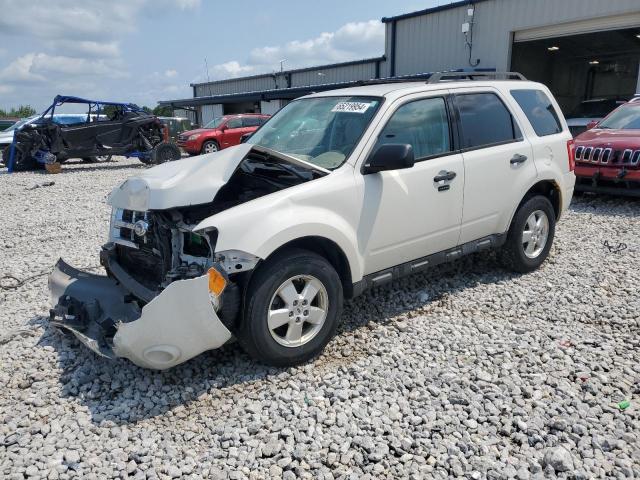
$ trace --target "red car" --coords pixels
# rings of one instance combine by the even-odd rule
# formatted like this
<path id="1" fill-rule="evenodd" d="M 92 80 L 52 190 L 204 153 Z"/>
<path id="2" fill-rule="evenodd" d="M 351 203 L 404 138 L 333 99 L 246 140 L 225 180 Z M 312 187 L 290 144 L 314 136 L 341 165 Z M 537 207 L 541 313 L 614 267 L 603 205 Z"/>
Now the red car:
<path id="1" fill-rule="evenodd" d="M 599 122 L 590 124 L 590 129 L 576 137 L 575 142 L 576 178 L 576 190 L 640 197 L 640 99 L 635 99 L 619 107 Z"/>
<path id="2" fill-rule="evenodd" d="M 237 145 L 241 143 L 241 138 L 245 135 L 253 132 L 270 118 L 270 115 L 256 114 L 241 114 L 237 115 L 227 115 L 216 118 L 202 128 L 184 132 L 178 136 L 178 145 L 184 150 L 192 155 L 196 155 L 215 152 L 231 146 Z"/>

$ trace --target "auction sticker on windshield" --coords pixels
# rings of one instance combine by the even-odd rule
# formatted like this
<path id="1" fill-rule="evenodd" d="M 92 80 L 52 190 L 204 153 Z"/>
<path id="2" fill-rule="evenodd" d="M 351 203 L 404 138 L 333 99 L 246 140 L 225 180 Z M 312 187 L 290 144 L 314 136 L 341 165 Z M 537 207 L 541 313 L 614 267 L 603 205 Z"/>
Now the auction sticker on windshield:
<path id="1" fill-rule="evenodd" d="M 334 106 L 331 112 L 343 112 L 358 113 L 362 114 L 366 112 L 366 111 L 371 105 L 371 103 L 359 102 L 340 102 Z"/>

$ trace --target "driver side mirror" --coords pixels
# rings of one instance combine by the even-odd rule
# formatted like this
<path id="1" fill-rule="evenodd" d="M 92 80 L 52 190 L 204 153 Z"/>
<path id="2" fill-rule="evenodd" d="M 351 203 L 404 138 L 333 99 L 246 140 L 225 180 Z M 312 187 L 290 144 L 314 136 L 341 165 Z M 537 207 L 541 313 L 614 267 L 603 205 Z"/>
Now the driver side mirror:
<path id="1" fill-rule="evenodd" d="M 412 145 L 408 144 L 382 144 L 367 158 L 363 167 L 362 174 L 367 174 L 376 173 L 384 171 L 403 169 L 414 167 L 415 161 L 414 154 Z"/>
<path id="2" fill-rule="evenodd" d="M 596 120 L 592 120 L 586 125 L 586 129 L 589 130 L 596 127 L 597 126 L 599 122 Z"/>

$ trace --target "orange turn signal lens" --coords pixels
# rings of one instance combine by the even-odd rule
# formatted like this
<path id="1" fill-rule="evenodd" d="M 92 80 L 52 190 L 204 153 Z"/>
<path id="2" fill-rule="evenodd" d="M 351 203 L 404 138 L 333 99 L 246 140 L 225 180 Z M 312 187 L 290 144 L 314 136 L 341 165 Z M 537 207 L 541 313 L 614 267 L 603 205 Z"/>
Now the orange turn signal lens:
<path id="1" fill-rule="evenodd" d="M 208 285 L 209 291 L 217 296 L 221 294 L 226 286 L 226 281 L 223 275 L 214 268 L 213 267 L 208 270 Z"/>

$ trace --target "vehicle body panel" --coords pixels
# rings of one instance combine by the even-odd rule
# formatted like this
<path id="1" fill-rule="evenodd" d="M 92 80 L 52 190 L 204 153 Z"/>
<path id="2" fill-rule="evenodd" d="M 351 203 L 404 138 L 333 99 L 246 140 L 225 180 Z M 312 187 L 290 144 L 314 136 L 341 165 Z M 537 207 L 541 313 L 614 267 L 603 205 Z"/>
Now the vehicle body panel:
<path id="1" fill-rule="evenodd" d="M 125 301 L 129 293 L 112 278 L 79 271 L 59 260 L 48 280 L 53 305 L 58 305 L 62 298 L 69 297 L 83 302 L 95 311 L 90 319 L 80 319 L 77 311 L 52 312 L 52 323 L 72 333 L 83 343 L 98 354 L 109 358 L 124 357 L 143 367 L 163 370 L 195 356 L 204 351 L 221 346 L 231 338 L 231 334 L 218 317 L 211 302 L 207 277 L 176 281 L 141 309 L 134 303 Z M 106 341 L 101 327 L 107 324 L 106 328 L 116 328 L 112 344 Z"/>
<path id="2" fill-rule="evenodd" d="M 115 207 L 140 211 L 169 209 L 173 207 L 203 204 L 212 201 L 218 191 L 229 179 L 238 165 L 252 148 L 247 145 L 240 145 L 232 149 L 191 158 L 186 158 L 179 162 L 171 162 L 160 165 L 128 179 L 110 193 L 108 200 L 109 204 Z"/>

